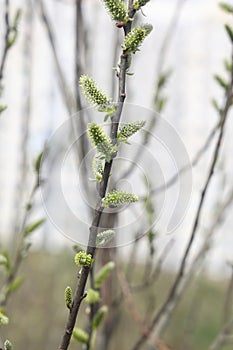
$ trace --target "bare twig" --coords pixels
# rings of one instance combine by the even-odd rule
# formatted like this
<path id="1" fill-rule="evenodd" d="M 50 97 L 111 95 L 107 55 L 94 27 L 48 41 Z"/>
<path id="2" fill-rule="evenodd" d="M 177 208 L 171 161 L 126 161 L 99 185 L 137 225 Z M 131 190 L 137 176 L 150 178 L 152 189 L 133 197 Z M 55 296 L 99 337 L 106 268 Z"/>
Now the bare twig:
<path id="1" fill-rule="evenodd" d="M 233 297 L 233 267 L 232 265 L 230 266 L 231 270 L 231 275 L 227 291 L 224 305 L 223 316 L 223 326 L 229 321 L 229 317 L 231 312 Z"/>
<path id="2" fill-rule="evenodd" d="M 53 33 L 52 25 L 49 19 L 46 9 L 42 0 L 39 0 L 38 4 L 40 11 L 41 18 L 45 25 L 45 27 L 47 31 L 48 37 L 52 50 L 55 63 L 58 75 L 60 90 L 61 91 L 64 102 L 69 114 L 70 114 L 75 111 L 74 110 L 74 106 L 75 104 L 72 95 L 69 91 L 67 82 L 60 63 L 56 47 L 55 40 L 54 31 Z"/>
<path id="3" fill-rule="evenodd" d="M 202 265 L 205 257 L 207 253 L 211 248 L 212 239 L 217 229 L 222 222 L 224 218 L 226 212 L 232 204 L 233 200 L 233 188 L 225 201 L 221 205 L 219 209 L 217 214 L 212 222 L 205 235 L 205 238 L 198 252 L 194 258 L 187 273 L 181 278 L 179 287 L 174 295 L 173 299 L 170 303 L 169 307 L 163 317 L 160 321 L 156 326 L 156 335 L 161 338 L 168 325 L 171 315 L 178 303 L 187 287 L 191 282 L 194 276 Z"/>
<path id="4" fill-rule="evenodd" d="M 144 319 L 143 318 L 137 308 L 134 302 L 133 297 L 131 290 L 123 273 L 118 267 L 117 269 L 117 273 L 121 288 L 123 297 L 126 300 L 127 308 L 131 314 L 134 320 L 139 326 L 139 327 L 144 329 L 150 339 L 150 340 L 155 347 L 160 350 L 169 350 L 169 349 L 164 342 L 160 339 L 152 335 L 149 331 L 145 325 Z"/>
<path id="5" fill-rule="evenodd" d="M 233 344 L 233 335 L 231 334 L 230 334 L 233 330 L 233 319 L 230 320 L 230 321 L 225 324 L 222 330 L 218 335 L 214 341 L 209 348 L 209 350 L 219 350 L 225 345 L 229 344 Z"/>
<path id="6" fill-rule="evenodd" d="M 197 152 L 194 157 L 191 163 L 191 166 L 194 167 L 198 164 L 201 159 L 206 151 L 207 151 L 215 135 L 221 125 L 221 119 L 220 119 L 209 133 L 204 143 Z M 190 164 L 186 164 L 174 175 L 166 182 L 166 184 L 157 187 L 153 189 L 151 189 L 151 194 L 155 195 L 161 192 L 175 184 L 182 175 L 189 170 L 190 170 Z"/>
<path id="7" fill-rule="evenodd" d="M 26 0 L 26 4 L 25 17 L 26 26 L 26 30 L 23 43 L 24 47 L 23 54 L 24 55 L 23 59 L 24 67 L 23 66 L 24 74 L 23 73 L 24 81 L 24 96 L 28 96 L 22 101 L 22 110 L 21 133 L 21 143 L 19 153 L 20 163 L 20 167 L 18 171 L 19 175 L 17 186 L 18 190 L 15 191 L 15 208 L 20 208 L 20 205 L 23 201 L 23 197 L 26 186 L 27 180 L 28 151 L 28 144 L 30 127 L 31 111 L 31 89 L 32 81 L 31 77 L 32 73 L 32 52 L 33 30 L 33 12 L 32 5 L 31 1 Z M 15 211 L 15 215 L 13 219 L 14 225 L 14 229 L 13 240 L 15 241 L 16 236 L 20 231 L 21 213 L 20 209 Z"/>
<path id="8" fill-rule="evenodd" d="M 0 92 L 1 90 L 1 82 L 3 78 L 4 72 L 4 70 L 8 53 L 10 48 L 9 42 L 10 32 L 11 34 L 11 29 L 9 21 L 10 2 L 10 0 L 5 0 L 5 35 L 3 52 L 0 65 Z"/>
<path id="9" fill-rule="evenodd" d="M 132 291 L 136 292 L 137 291 L 141 291 L 155 283 L 159 277 L 162 269 L 162 266 L 166 258 L 174 244 L 174 239 L 172 239 L 168 241 L 168 242 L 165 246 L 161 254 L 158 259 L 158 260 L 154 269 L 150 275 L 148 275 L 148 277 L 143 283 L 133 286 L 131 286 Z"/>
<path id="10" fill-rule="evenodd" d="M 169 309 L 174 299 L 182 281 L 185 272 L 186 264 L 188 258 L 199 227 L 199 224 L 207 193 L 210 185 L 219 156 L 224 136 L 224 132 L 228 114 L 230 108 L 232 104 L 233 90 L 233 70 L 232 68 L 231 79 L 230 84 L 226 94 L 226 98 L 224 108 L 220 112 L 221 117 L 221 121 L 218 138 L 215 147 L 207 177 L 202 191 L 195 218 L 190 237 L 184 253 L 178 273 L 165 301 L 153 319 L 149 328 L 150 332 L 156 327 L 161 319 L 162 319 Z M 132 349 L 137 350 L 141 348 L 141 347 L 147 339 L 147 335 L 143 334 Z"/>
<path id="11" fill-rule="evenodd" d="M 68 349 L 72 333 L 74 327 L 81 303 L 83 298 L 82 298 L 90 270 L 90 266 L 84 266 L 81 271 L 77 284 L 72 307 L 66 324 L 65 331 L 63 335 L 59 349 L 64 350 Z M 103 208 L 101 203 L 102 199 L 105 195 L 108 183 L 110 172 L 112 167 L 113 159 L 109 163 L 105 163 L 105 165 L 103 177 L 99 187 L 99 198 L 97 202 L 90 230 L 89 238 L 86 253 L 94 256 L 96 249 L 96 238 L 101 218 L 103 212 Z M 111 117 L 111 128 L 110 137 L 114 145 L 116 143 L 118 127 L 126 95 L 125 85 L 126 85 L 127 56 L 128 55 L 123 52 L 120 59 L 119 85 L 118 94 L 118 102 L 115 114 Z M 133 7 L 133 0 L 129 0 L 129 17 L 132 18 L 134 17 L 135 11 Z M 130 30 L 132 24 L 130 20 L 124 27 L 125 36 Z"/>

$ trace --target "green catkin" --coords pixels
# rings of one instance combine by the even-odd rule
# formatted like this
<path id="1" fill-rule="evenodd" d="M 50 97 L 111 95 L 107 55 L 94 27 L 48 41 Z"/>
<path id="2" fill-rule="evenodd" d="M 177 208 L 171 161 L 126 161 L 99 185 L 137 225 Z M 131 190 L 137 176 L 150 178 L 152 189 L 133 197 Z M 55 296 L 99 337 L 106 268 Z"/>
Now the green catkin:
<path id="1" fill-rule="evenodd" d="M 139 26 L 132 29 L 126 36 L 122 45 L 123 51 L 127 52 L 127 54 L 134 53 L 139 50 L 139 48 L 148 34 L 152 31 L 153 27 L 151 24 L 143 24 Z"/>
<path id="2" fill-rule="evenodd" d="M 110 162 L 111 159 L 115 149 L 112 144 L 111 140 L 104 131 L 101 126 L 100 126 L 93 122 L 88 124 L 88 134 L 91 140 L 91 141 L 98 151 L 99 153 L 103 154 L 106 160 L 106 162 Z"/>
<path id="3" fill-rule="evenodd" d="M 122 140 L 120 139 L 126 140 L 137 132 L 145 125 L 145 121 L 141 120 L 140 120 L 125 124 L 124 126 L 119 129 L 118 138 L 118 139 Z"/>
<path id="4" fill-rule="evenodd" d="M 139 9 L 147 4 L 150 0 L 135 0 L 134 4 L 134 8 L 135 10 L 139 10 Z"/>
<path id="5" fill-rule="evenodd" d="M 104 246 L 112 240 L 115 235 L 115 231 L 110 229 L 108 230 L 106 230 L 97 234 L 96 242 L 96 246 L 98 247 L 102 247 Z"/>
<path id="6" fill-rule="evenodd" d="M 93 78 L 89 77 L 90 76 L 83 74 L 80 78 L 80 85 L 83 93 L 87 100 L 92 104 L 101 112 L 106 112 L 110 115 L 115 112 L 115 108 L 110 98 L 108 98 L 106 94 L 100 89 L 99 88 Z"/>
<path id="7" fill-rule="evenodd" d="M 124 204 L 130 204 L 138 201 L 139 200 L 138 196 L 133 193 L 129 193 L 124 191 L 120 191 L 114 190 L 109 192 L 108 192 L 106 196 L 102 199 L 102 206 L 107 208 L 108 207 L 117 207 Z"/>
<path id="8" fill-rule="evenodd" d="M 65 299 L 66 305 L 68 309 L 71 309 L 73 301 L 72 292 L 72 291 L 71 287 L 67 286 L 65 290 Z"/>
<path id="9" fill-rule="evenodd" d="M 127 20 L 127 10 L 126 3 L 122 0 L 102 0 L 106 8 L 112 19 L 112 20 L 122 22 L 126 22 Z"/>
<path id="10" fill-rule="evenodd" d="M 104 170 L 104 159 L 101 158 L 101 155 L 97 154 L 96 154 L 93 159 L 92 164 L 92 171 L 96 182 L 100 182 L 102 179 L 103 174 Z"/>
<path id="11" fill-rule="evenodd" d="M 75 255 L 74 260 L 76 264 L 76 265 L 81 266 L 91 266 L 91 264 L 92 264 L 94 260 L 91 255 L 92 254 L 86 254 L 86 252 L 85 251 L 81 251 Z"/>

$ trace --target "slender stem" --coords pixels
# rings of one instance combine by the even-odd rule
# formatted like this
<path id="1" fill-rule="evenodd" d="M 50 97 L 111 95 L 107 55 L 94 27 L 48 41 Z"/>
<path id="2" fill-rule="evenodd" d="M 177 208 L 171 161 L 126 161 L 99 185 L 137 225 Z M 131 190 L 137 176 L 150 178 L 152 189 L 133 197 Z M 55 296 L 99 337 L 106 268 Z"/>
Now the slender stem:
<path id="1" fill-rule="evenodd" d="M 233 92 L 233 70 L 232 68 L 231 76 L 231 80 L 229 88 L 227 94 L 224 108 L 221 112 L 221 121 L 219 133 L 217 141 L 215 147 L 210 167 L 208 173 L 201 195 L 195 218 L 190 238 L 187 245 L 175 280 L 172 286 L 164 303 L 159 310 L 152 321 L 149 327 L 149 332 L 152 332 L 169 308 L 169 306 L 172 302 L 176 295 L 178 289 L 183 278 L 185 271 L 187 259 L 191 250 L 199 225 L 208 189 L 212 179 L 216 166 L 217 162 L 219 158 L 220 150 L 222 145 L 225 127 L 227 119 L 228 113 L 232 104 Z M 133 347 L 132 350 L 139 350 L 146 341 L 149 335 L 144 332 L 140 338 L 137 342 Z M 233 54 L 232 56 L 232 63 L 233 61 Z"/>
<path id="2" fill-rule="evenodd" d="M 71 337 L 75 324 L 81 303 L 85 295 L 84 291 L 91 267 L 86 266 L 81 269 L 78 279 L 72 307 L 69 315 L 59 349 L 64 350 L 68 349 Z M 99 195 L 93 217 L 92 223 L 89 230 L 89 238 L 86 253 L 90 254 L 94 257 L 96 250 L 96 238 L 102 214 L 104 209 L 101 203 L 102 199 L 105 195 L 111 170 L 113 161 L 112 159 L 109 163 L 105 163 L 103 178 L 99 187 Z M 118 93 L 118 101 L 116 111 L 111 120 L 111 129 L 110 136 L 113 144 L 116 143 L 118 127 L 122 112 L 123 106 L 126 96 L 126 78 L 127 58 L 127 54 L 122 53 L 120 60 L 119 84 Z M 129 0 L 129 17 L 133 18 L 135 11 L 133 8 L 133 0 Z M 125 36 L 131 30 L 131 20 L 124 27 Z"/>
<path id="3" fill-rule="evenodd" d="M 5 25 L 6 29 L 5 33 L 4 46 L 3 53 L 0 65 L 0 84 L 3 78 L 4 71 L 7 55 L 10 48 L 9 43 L 9 38 L 11 30 L 9 20 L 9 16 L 10 2 L 9 0 L 5 0 Z M 0 88 L 1 90 L 1 85 Z"/>
<path id="4" fill-rule="evenodd" d="M 67 82 L 64 73 L 62 69 L 57 50 L 55 42 L 55 38 L 51 22 L 50 22 L 46 9 L 42 0 L 38 1 L 38 3 L 40 10 L 40 12 L 41 18 L 45 26 L 48 35 L 48 39 L 50 43 L 51 46 L 57 72 L 59 83 L 60 90 L 66 107 L 69 113 L 70 114 L 74 112 L 74 102 L 69 90 L 68 91 Z"/>

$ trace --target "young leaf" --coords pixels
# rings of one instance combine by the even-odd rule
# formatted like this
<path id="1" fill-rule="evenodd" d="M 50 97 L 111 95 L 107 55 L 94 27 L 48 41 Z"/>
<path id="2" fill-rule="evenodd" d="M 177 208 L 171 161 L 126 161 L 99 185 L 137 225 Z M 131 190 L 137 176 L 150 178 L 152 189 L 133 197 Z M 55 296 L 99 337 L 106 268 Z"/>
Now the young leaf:
<path id="1" fill-rule="evenodd" d="M 15 292 L 23 283 L 25 279 L 25 277 L 21 276 L 19 277 L 17 277 L 9 286 L 9 288 L 8 286 L 10 292 Z"/>
<path id="2" fill-rule="evenodd" d="M 38 220 L 35 222 L 31 224 L 25 228 L 23 236 L 26 237 L 28 236 L 37 229 L 45 222 L 45 218 L 41 218 L 43 219 Z"/>
<path id="3" fill-rule="evenodd" d="M 4 314 L 0 311 L 0 325 L 7 325 L 9 322 L 9 318 Z"/>
<path id="4" fill-rule="evenodd" d="M 7 105 L 0 105 L 0 114 L 7 109 Z"/>
<path id="5" fill-rule="evenodd" d="M 225 28 L 227 33 L 232 43 L 233 43 L 233 28 L 231 27 L 227 24 L 226 23 Z"/>
<path id="6" fill-rule="evenodd" d="M 0 265 L 5 265 L 6 266 L 8 261 L 5 255 L 4 254 L 0 254 Z"/>
<path id="7" fill-rule="evenodd" d="M 37 174 L 39 174 L 39 172 L 40 168 L 43 155 L 43 150 L 37 157 L 35 161 L 34 168 Z"/>
<path id="8" fill-rule="evenodd" d="M 110 261 L 99 270 L 96 276 L 94 284 L 95 289 L 100 289 L 101 286 L 103 282 L 107 279 L 111 272 L 115 267 L 115 263 L 112 261 Z"/>
<path id="9" fill-rule="evenodd" d="M 214 77 L 214 78 L 219 85 L 224 89 L 227 90 L 229 86 L 227 82 L 220 76 L 216 74 Z"/>
<path id="10" fill-rule="evenodd" d="M 220 8 L 224 11 L 228 13 L 229 13 L 233 14 L 233 6 L 228 4 L 229 3 L 221 2 L 219 5 Z"/>

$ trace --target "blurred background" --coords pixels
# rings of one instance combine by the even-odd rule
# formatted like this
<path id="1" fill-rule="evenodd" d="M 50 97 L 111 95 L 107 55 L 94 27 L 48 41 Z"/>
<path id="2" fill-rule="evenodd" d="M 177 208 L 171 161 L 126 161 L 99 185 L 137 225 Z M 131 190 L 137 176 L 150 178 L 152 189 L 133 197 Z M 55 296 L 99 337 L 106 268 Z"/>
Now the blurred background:
<path id="1" fill-rule="evenodd" d="M 10 15 L 12 19 L 17 8 L 21 9 L 21 17 L 17 25 L 17 40 L 9 52 L 5 66 L 2 84 L 1 103 L 7 104 L 7 109 L 1 114 L 0 125 L 0 249 L 8 249 L 14 254 L 27 203 L 35 180 L 34 161 L 43 149 L 46 142 L 65 121 L 86 105 L 79 91 L 78 80 L 80 74 L 87 73 L 93 77 L 108 95 L 117 98 L 117 82 L 113 68 L 117 66 L 122 38 L 122 33 L 114 27 L 100 0 L 75 1 L 71 0 L 22 1 L 15 0 L 10 2 Z M 223 91 L 213 78 L 215 74 L 226 75 L 223 62 L 231 55 L 231 47 L 223 26 L 229 21 L 229 16 L 219 9 L 217 0 L 151 0 L 143 10 L 145 17 L 139 13 L 137 20 L 152 23 L 154 28 L 150 36 L 145 42 L 140 52 L 134 55 L 131 68 L 134 75 L 128 78 L 127 102 L 160 113 L 161 117 L 172 126 L 183 142 L 191 163 L 220 117 L 211 101 L 215 99 L 222 105 Z M 229 117 L 220 158 L 211 188 L 208 194 L 198 236 L 192 251 L 192 257 L 196 254 L 210 231 L 214 233 L 211 237 L 211 248 L 196 270 L 198 274 L 182 301 L 166 335 L 167 342 L 175 349 L 208 349 L 221 324 L 221 312 L 227 284 L 231 271 L 233 237 L 232 232 L 232 208 L 230 202 L 216 226 L 212 225 L 220 207 L 232 189 L 232 153 L 233 145 L 231 121 Z M 46 219 L 45 224 L 30 236 L 31 249 L 29 255 L 22 265 L 22 274 L 27 276 L 26 281 L 11 300 L 8 313 L 12 321 L 8 327 L 1 329 L 5 337 L 9 336 L 15 342 L 15 348 L 51 349 L 57 346 L 66 315 L 63 305 L 63 291 L 75 275 L 75 267 L 72 263 L 72 241 L 60 233 L 50 220 Z M 157 237 L 153 243 L 155 251 L 159 253 L 172 238 L 173 244 L 166 259 L 156 299 L 152 288 L 136 296 L 137 304 L 146 312 L 146 306 L 139 303 L 142 297 L 157 305 L 167 288 L 175 270 L 179 265 L 207 173 L 214 146 L 213 141 L 193 169 L 191 196 L 184 219 L 171 235 L 163 234 L 163 227 L 156 228 Z M 108 349 L 129 349 L 134 342 L 136 330 L 135 325 L 131 326 L 130 313 L 122 306 L 119 325 Z M 29 222 L 46 216 L 40 190 L 35 196 Z M 148 242 L 142 240 L 137 253 L 135 279 L 143 274 L 144 258 Z M 5 1 L 0 1 L 0 53 L 4 50 L 5 25 L 4 21 Z M 118 257 L 125 264 L 132 246 L 119 248 Z M 168 167 L 164 175 L 165 181 L 173 175 L 176 169 Z M 158 78 L 166 75 L 166 83 L 159 91 Z M 56 197 L 52 189 L 47 194 L 56 207 Z M 198 312 L 192 309 L 194 301 L 199 305 Z M 206 307 L 204 300 L 208 300 L 210 307 Z"/>

